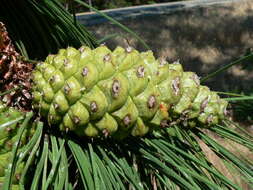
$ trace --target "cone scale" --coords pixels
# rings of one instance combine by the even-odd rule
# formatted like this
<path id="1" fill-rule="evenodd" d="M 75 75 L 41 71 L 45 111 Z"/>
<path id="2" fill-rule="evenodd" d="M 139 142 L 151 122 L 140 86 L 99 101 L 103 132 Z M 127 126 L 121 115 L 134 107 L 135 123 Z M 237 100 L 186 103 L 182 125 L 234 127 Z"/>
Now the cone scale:
<path id="1" fill-rule="evenodd" d="M 151 131 L 170 126 L 176 123 L 182 123 L 186 126 L 190 127 L 203 125 L 210 126 L 214 125 L 224 118 L 227 102 L 223 100 L 214 92 L 210 91 L 208 87 L 201 86 L 197 75 L 192 72 L 184 72 L 181 64 L 177 63 L 170 64 L 163 60 L 155 59 L 151 50 L 141 53 L 130 47 L 126 48 L 118 47 L 113 51 L 109 50 L 106 46 L 101 46 L 93 50 L 87 47 L 82 47 L 78 50 L 71 47 L 66 49 L 62 49 L 55 55 L 49 55 L 43 63 L 38 64 L 33 73 L 33 79 L 34 83 L 33 88 L 34 106 L 39 110 L 41 115 L 47 119 L 49 124 L 53 126 L 59 126 L 60 130 L 65 131 L 69 130 L 74 132 L 78 135 L 91 137 L 110 136 L 121 139 L 131 135 L 134 136 L 142 136 Z"/>

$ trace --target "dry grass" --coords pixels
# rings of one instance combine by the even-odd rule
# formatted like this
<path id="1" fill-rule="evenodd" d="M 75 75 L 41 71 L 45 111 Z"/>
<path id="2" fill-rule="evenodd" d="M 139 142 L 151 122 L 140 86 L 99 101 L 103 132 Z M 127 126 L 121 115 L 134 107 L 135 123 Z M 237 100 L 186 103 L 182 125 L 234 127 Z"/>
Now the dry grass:
<path id="1" fill-rule="evenodd" d="M 223 175 L 227 177 L 232 181 L 239 186 L 244 190 L 252 190 L 248 184 L 242 179 L 240 173 L 237 172 L 237 171 L 227 167 L 221 159 L 200 139 L 198 139 L 198 142 L 202 150 L 210 162 L 214 165 L 216 169 L 222 173 Z M 215 134 L 205 129 L 205 133 L 208 134 L 211 138 L 215 139 L 215 141 L 231 152 L 236 155 L 240 158 L 243 159 L 247 158 L 249 160 L 253 160 L 253 153 L 246 147 L 231 140 L 222 138 Z M 251 133 L 253 134 L 252 130 Z"/>

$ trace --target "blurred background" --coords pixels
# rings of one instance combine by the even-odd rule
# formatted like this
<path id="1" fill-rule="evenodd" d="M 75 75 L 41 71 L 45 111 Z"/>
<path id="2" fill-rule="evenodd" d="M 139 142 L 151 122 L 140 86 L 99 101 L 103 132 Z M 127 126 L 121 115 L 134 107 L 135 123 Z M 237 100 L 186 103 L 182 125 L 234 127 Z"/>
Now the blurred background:
<path id="1" fill-rule="evenodd" d="M 110 9 L 126 7 L 140 5 L 152 4 L 159 3 L 172 2 L 179 1 L 181 0 L 85 0 L 85 2 L 89 3 L 89 5 L 99 10 Z M 80 12 L 85 11 L 89 11 L 89 9 L 87 8 L 85 8 L 79 4 L 75 3 L 75 8 Z M 67 7 L 69 6 L 71 1 L 69 0 L 61 0 L 65 5 Z"/>

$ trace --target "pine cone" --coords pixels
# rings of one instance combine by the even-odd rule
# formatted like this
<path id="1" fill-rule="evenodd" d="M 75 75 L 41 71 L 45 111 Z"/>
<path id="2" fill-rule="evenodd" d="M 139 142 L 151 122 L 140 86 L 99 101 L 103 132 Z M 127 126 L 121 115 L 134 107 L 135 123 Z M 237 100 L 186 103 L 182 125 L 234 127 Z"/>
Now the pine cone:
<path id="1" fill-rule="evenodd" d="M 82 47 L 78 50 L 71 47 L 65 49 L 61 49 L 57 55 L 49 55 L 45 62 L 38 65 L 33 73 L 34 89 L 33 93 L 35 106 L 40 110 L 42 117 L 47 118 L 50 125 L 57 124 L 64 131 L 73 131 L 81 136 L 85 136 L 96 137 L 109 135 L 120 139 L 130 135 L 137 136 L 144 136 L 147 132 L 157 129 L 181 123 L 186 126 L 192 127 L 196 125 L 203 125 L 210 126 L 216 124 L 224 118 L 227 102 L 219 98 L 216 93 L 211 91 L 206 87 L 200 85 L 198 76 L 192 72 L 184 72 L 181 63 L 168 64 L 165 60 L 156 60 L 153 55 L 152 51 L 140 53 L 136 50 L 130 47 L 126 48 L 118 47 L 112 52 L 105 46 L 101 46 L 93 50 L 87 47 Z"/>
<path id="2" fill-rule="evenodd" d="M 26 61 L 23 61 L 22 56 L 17 52 L 8 35 L 8 33 L 3 23 L 0 22 L 0 92 L 4 92 L 9 90 L 13 90 L 11 93 L 7 94 L 0 98 L 8 105 L 17 107 L 23 111 L 27 111 L 31 110 L 31 99 L 32 99 L 30 91 L 31 87 L 31 72 L 33 68 L 32 64 Z M 12 89 L 19 88 L 17 91 Z"/>

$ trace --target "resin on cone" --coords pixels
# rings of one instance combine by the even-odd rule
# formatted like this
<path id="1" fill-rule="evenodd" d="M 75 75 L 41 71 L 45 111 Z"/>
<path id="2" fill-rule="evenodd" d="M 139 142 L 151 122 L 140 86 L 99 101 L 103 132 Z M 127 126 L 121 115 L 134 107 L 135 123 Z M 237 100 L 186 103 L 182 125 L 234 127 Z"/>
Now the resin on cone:
<path id="1" fill-rule="evenodd" d="M 211 126 L 216 124 L 225 117 L 227 102 L 219 97 L 215 92 L 210 91 L 208 87 L 201 86 L 197 75 L 192 72 L 184 72 L 181 64 L 177 63 L 170 64 L 161 59 L 155 59 L 151 50 L 141 53 L 130 47 L 126 48 L 118 47 L 113 51 L 109 50 L 106 46 L 101 46 L 93 50 L 87 47 L 82 47 L 78 50 L 71 47 L 59 50 L 58 54 L 54 55 L 49 55 L 44 62 L 38 64 L 33 73 L 33 89 L 34 105 L 43 117 L 47 118 L 49 124 L 53 126 L 57 126 L 64 131 L 72 131 L 81 136 L 97 137 L 102 136 L 111 136 L 121 139 L 130 135 L 135 136 L 142 136 L 153 130 L 181 123 L 186 126 Z"/>

